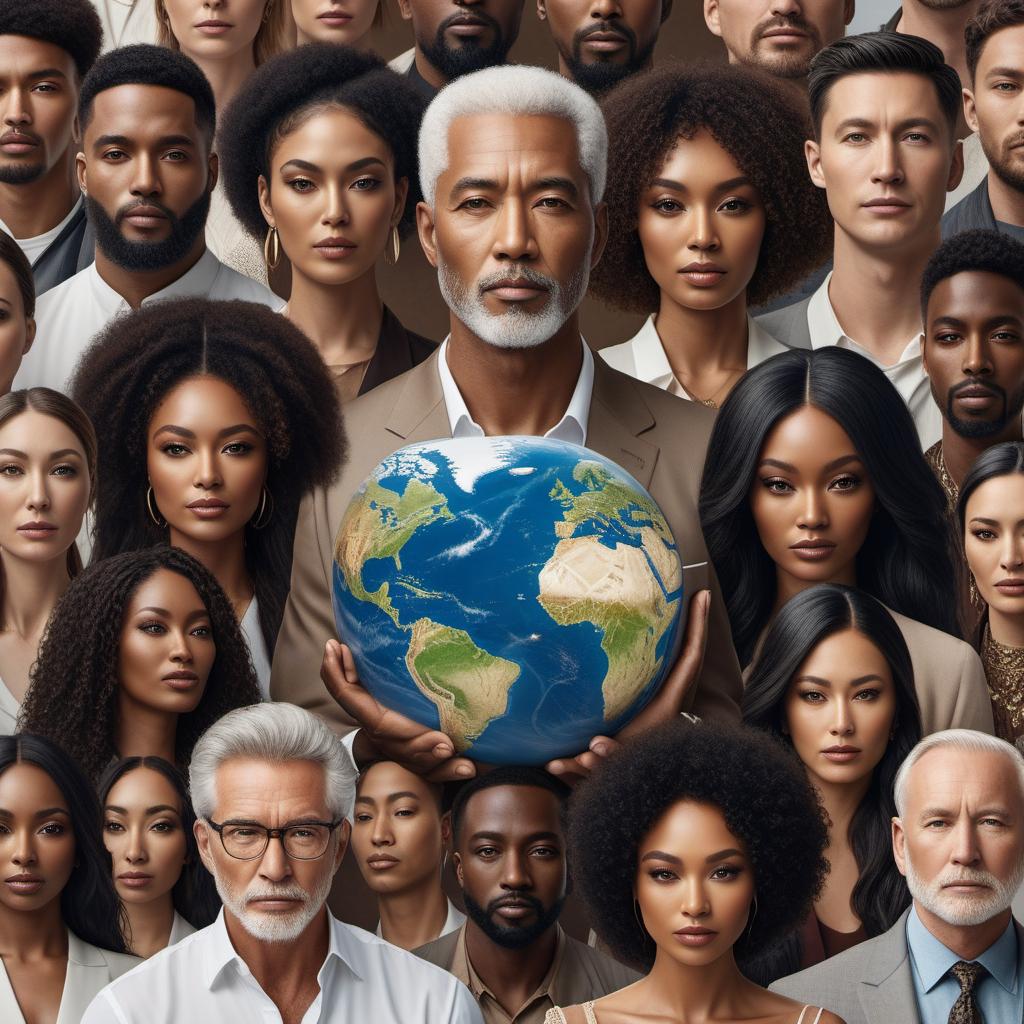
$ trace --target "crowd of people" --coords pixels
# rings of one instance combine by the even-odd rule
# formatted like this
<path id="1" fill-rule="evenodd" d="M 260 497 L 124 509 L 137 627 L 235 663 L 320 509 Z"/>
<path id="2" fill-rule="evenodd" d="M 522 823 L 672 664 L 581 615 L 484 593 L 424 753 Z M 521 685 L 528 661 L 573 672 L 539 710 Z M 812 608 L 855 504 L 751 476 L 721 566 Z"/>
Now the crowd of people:
<path id="1" fill-rule="evenodd" d="M 655 48 L 673 0 L 537 0 L 558 72 L 508 61 L 524 15 L 524 0 L 398 0 L 415 45 L 381 58 L 367 47 L 385 0 L 0 0 L 0 1020 L 14 1024 L 193 1024 L 211 1021 L 431 1024 L 1007 1024 L 1024 1020 L 1024 363 L 1024 0 L 907 0 L 880 31 L 847 36 L 854 0 L 703 0 L 704 21 L 726 59 L 694 65 Z M 627 726 L 544 765 L 478 765 L 448 736 L 378 702 L 335 623 L 331 591 L 337 534 L 350 500 L 380 460 L 417 441 L 507 435 L 545 436 L 593 450 L 622 467 L 653 496 L 684 558 L 681 642 L 659 691 Z M 584 307 L 641 317 L 635 336 L 592 347 L 581 332 Z M 448 316 L 447 337 L 434 337 L 402 293 L 417 289 Z"/>

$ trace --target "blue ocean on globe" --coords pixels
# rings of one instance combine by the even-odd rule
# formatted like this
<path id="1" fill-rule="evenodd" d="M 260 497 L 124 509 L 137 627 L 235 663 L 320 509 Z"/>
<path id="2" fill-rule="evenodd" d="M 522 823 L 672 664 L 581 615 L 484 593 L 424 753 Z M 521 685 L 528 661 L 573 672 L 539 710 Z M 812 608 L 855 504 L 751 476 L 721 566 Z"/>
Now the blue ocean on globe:
<path id="1" fill-rule="evenodd" d="M 381 462 L 351 501 L 336 537 L 332 592 L 338 636 L 352 648 L 362 683 L 382 704 L 449 735 L 458 751 L 481 762 L 535 764 L 582 752 L 595 734 L 613 735 L 640 711 L 660 685 L 675 650 L 682 602 L 682 562 L 664 515 L 640 483 L 602 455 L 567 442 L 537 437 L 481 437 L 440 440 L 406 447 Z"/>

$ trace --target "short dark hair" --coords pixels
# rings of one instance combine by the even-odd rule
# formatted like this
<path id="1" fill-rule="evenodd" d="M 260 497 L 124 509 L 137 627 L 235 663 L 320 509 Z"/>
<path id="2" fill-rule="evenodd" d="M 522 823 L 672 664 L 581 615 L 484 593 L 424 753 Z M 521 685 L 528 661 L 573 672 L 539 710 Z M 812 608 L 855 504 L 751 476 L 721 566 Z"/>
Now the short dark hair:
<path id="1" fill-rule="evenodd" d="M 58 46 L 70 55 L 76 67 L 79 78 L 84 78 L 98 58 L 102 47 L 103 29 L 94 5 L 88 0 L 0 0 L 0 35 L 14 35 L 32 38 Z"/>
<path id="2" fill-rule="evenodd" d="M 921 300 L 922 320 L 926 315 L 928 302 L 933 291 L 944 280 L 964 272 L 988 272 L 1007 278 L 1024 292 L 1024 244 L 1009 236 L 994 230 L 976 229 L 956 234 L 943 242 L 931 256 L 923 273 L 921 285 Z"/>
<path id="3" fill-rule="evenodd" d="M 982 0 L 977 9 L 974 16 L 965 26 L 965 39 L 966 61 L 971 81 L 973 82 L 982 51 L 989 38 L 1002 29 L 1024 25 L 1024 0 Z"/>
<path id="4" fill-rule="evenodd" d="M 891 31 L 880 31 L 846 37 L 822 49 L 810 62 L 808 77 L 808 96 L 815 138 L 819 137 L 827 96 L 833 86 L 843 78 L 862 73 L 911 73 L 926 77 L 934 84 L 939 104 L 951 130 L 951 142 L 955 140 L 955 127 L 962 105 L 962 87 L 957 72 L 946 63 L 942 51 L 933 43 L 920 37 Z"/>
<path id="5" fill-rule="evenodd" d="M 14 275 L 17 286 L 22 298 L 26 318 L 33 318 L 35 310 L 35 289 L 34 278 L 31 265 L 23 251 L 14 238 L 4 231 L 0 229 L 0 262 L 6 264 Z"/>
<path id="6" fill-rule="evenodd" d="M 496 768 L 465 783 L 457 792 L 452 803 L 451 812 L 451 829 L 453 845 L 457 840 L 459 831 L 465 815 L 466 806 L 471 797 L 486 789 L 503 786 L 540 788 L 549 791 L 555 796 L 564 811 L 571 791 L 566 783 L 540 768 L 508 765 Z"/>
<path id="7" fill-rule="evenodd" d="M 166 87 L 182 93 L 192 99 L 195 105 L 196 121 L 208 145 L 212 147 L 216 126 L 216 107 L 212 87 L 203 72 L 190 58 L 179 52 L 163 47 L 147 44 L 136 44 L 115 49 L 99 58 L 84 79 L 80 92 L 78 114 L 83 133 L 91 119 L 93 103 L 98 94 L 118 86 L 134 84 Z"/>

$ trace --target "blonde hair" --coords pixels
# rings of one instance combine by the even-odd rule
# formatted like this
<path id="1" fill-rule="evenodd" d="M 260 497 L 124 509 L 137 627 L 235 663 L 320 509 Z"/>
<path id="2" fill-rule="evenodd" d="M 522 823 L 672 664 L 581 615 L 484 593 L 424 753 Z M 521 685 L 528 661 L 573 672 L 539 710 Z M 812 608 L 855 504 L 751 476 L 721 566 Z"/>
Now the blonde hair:
<path id="1" fill-rule="evenodd" d="M 292 47 L 290 16 L 290 0 L 266 0 L 265 17 L 259 28 L 253 44 L 255 64 L 259 66 L 271 57 Z M 180 45 L 172 31 L 164 0 L 153 0 L 157 16 L 158 30 L 157 44 L 180 52 Z"/>

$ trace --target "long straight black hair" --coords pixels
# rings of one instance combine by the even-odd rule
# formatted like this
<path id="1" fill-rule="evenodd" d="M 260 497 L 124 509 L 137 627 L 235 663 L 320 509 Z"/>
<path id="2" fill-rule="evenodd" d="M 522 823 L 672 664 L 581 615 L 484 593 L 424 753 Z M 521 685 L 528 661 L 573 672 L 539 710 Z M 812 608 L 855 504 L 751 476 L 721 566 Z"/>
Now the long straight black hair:
<path id="1" fill-rule="evenodd" d="M 781 419 L 810 405 L 832 417 L 849 436 L 865 465 L 877 499 L 870 527 L 856 560 L 857 586 L 900 613 L 958 637 L 954 577 L 943 491 L 923 457 L 912 417 L 899 395 L 882 371 L 867 359 L 834 346 L 818 350 L 792 350 L 774 357 L 745 373 L 723 404 L 711 434 L 702 480 L 699 508 L 703 534 L 722 589 L 741 666 L 750 663 L 758 637 L 768 622 L 777 596 L 777 568 L 760 541 L 750 506 L 750 495 L 766 436 Z"/>

